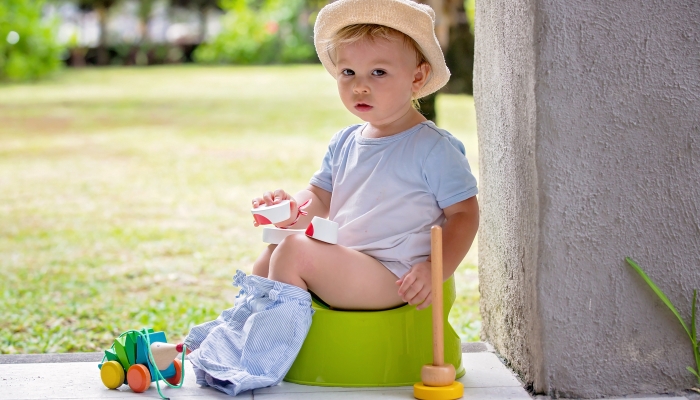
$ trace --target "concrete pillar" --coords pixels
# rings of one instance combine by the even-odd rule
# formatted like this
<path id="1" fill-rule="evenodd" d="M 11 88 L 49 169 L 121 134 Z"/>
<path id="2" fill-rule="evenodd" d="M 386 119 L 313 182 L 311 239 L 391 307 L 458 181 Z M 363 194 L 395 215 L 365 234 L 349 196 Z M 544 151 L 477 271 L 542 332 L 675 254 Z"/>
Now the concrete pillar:
<path id="1" fill-rule="evenodd" d="M 689 321 L 693 288 L 700 288 L 700 23 L 700 1 L 606 0 L 574 1 L 532 0 L 478 0 L 477 5 L 474 87 L 480 147 L 480 200 L 482 219 L 479 235 L 479 265 L 483 335 L 537 393 L 573 397 L 652 393 L 689 388 L 698 383 L 685 366 L 695 366 L 689 339 L 673 315 L 624 261 L 625 255 L 635 258 Z"/>

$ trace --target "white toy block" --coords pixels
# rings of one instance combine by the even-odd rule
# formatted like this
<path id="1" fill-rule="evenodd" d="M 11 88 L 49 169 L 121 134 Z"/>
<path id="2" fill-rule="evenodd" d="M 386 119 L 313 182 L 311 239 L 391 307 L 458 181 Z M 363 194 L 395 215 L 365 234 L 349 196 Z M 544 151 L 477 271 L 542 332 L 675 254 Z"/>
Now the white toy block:
<path id="1" fill-rule="evenodd" d="M 310 237 L 330 244 L 337 244 L 339 224 L 333 221 L 315 216 L 306 230 L 305 234 Z"/>
<path id="2" fill-rule="evenodd" d="M 296 234 L 304 234 L 304 229 L 284 229 L 273 227 L 263 227 L 263 242 L 270 244 L 279 244 L 282 240 L 288 236 Z"/>
<path id="3" fill-rule="evenodd" d="M 256 208 L 252 208 L 251 211 L 256 222 L 261 225 L 275 224 L 289 219 L 291 215 L 290 202 L 289 200 L 284 200 L 279 203 L 270 206 L 264 205 L 264 204 Z"/>

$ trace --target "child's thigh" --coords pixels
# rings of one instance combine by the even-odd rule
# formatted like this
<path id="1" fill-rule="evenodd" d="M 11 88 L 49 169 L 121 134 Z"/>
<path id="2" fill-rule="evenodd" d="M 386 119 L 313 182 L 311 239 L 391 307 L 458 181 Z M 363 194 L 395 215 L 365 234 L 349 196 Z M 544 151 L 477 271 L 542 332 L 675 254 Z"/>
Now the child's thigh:
<path id="1" fill-rule="evenodd" d="M 297 269 L 309 289 L 334 308 L 347 309 L 383 309 L 393 307 L 404 303 L 398 294 L 397 277 L 382 264 L 372 257 L 352 249 L 339 245 L 329 245 L 300 235 L 287 244 L 292 245 L 298 252 L 295 257 L 302 261 L 302 265 Z"/>

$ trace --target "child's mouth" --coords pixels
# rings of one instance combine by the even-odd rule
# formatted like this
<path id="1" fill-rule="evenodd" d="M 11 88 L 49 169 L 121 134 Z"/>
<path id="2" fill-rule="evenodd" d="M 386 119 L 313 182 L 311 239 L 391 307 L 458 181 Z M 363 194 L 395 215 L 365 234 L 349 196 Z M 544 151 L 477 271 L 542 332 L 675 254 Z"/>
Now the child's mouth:
<path id="1" fill-rule="evenodd" d="M 355 109 L 361 112 L 365 112 L 369 111 L 374 107 L 364 103 L 358 103 L 355 105 Z"/>

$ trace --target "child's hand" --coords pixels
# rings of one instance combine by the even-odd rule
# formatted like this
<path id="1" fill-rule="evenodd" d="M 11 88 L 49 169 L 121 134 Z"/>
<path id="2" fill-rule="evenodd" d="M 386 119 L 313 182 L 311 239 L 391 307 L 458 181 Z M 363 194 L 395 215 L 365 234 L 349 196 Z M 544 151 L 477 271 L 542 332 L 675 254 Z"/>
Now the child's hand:
<path id="1" fill-rule="evenodd" d="M 290 200 L 290 204 L 291 210 L 297 210 L 297 202 L 292 196 L 281 189 L 279 189 L 272 192 L 265 192 L 262 197 L 254 198 L 252 201 L 253 208 L 257 208 L 262 205 L 266 205 L 268 206 L 272 205 L 277 204 L 284 200 Z M 296 218 L 296 215 L 292 215 L 288 221 L 283 221 L 275 225 L 283 226 L 287 225 Z M 257 227 L 260 225 L 254 220 L 254 226 Z"/>
<path id="2" fill-rule="evenodd" d="M 420 310 L 429 306 L 432 302 L 431 289 L 431 264 L 428 260 L 414 265 L 409 272 L 395 283 L 400 286 L 397 294 L 406 302 L 412 305 L 417 305 L 416 309 Z"/>

